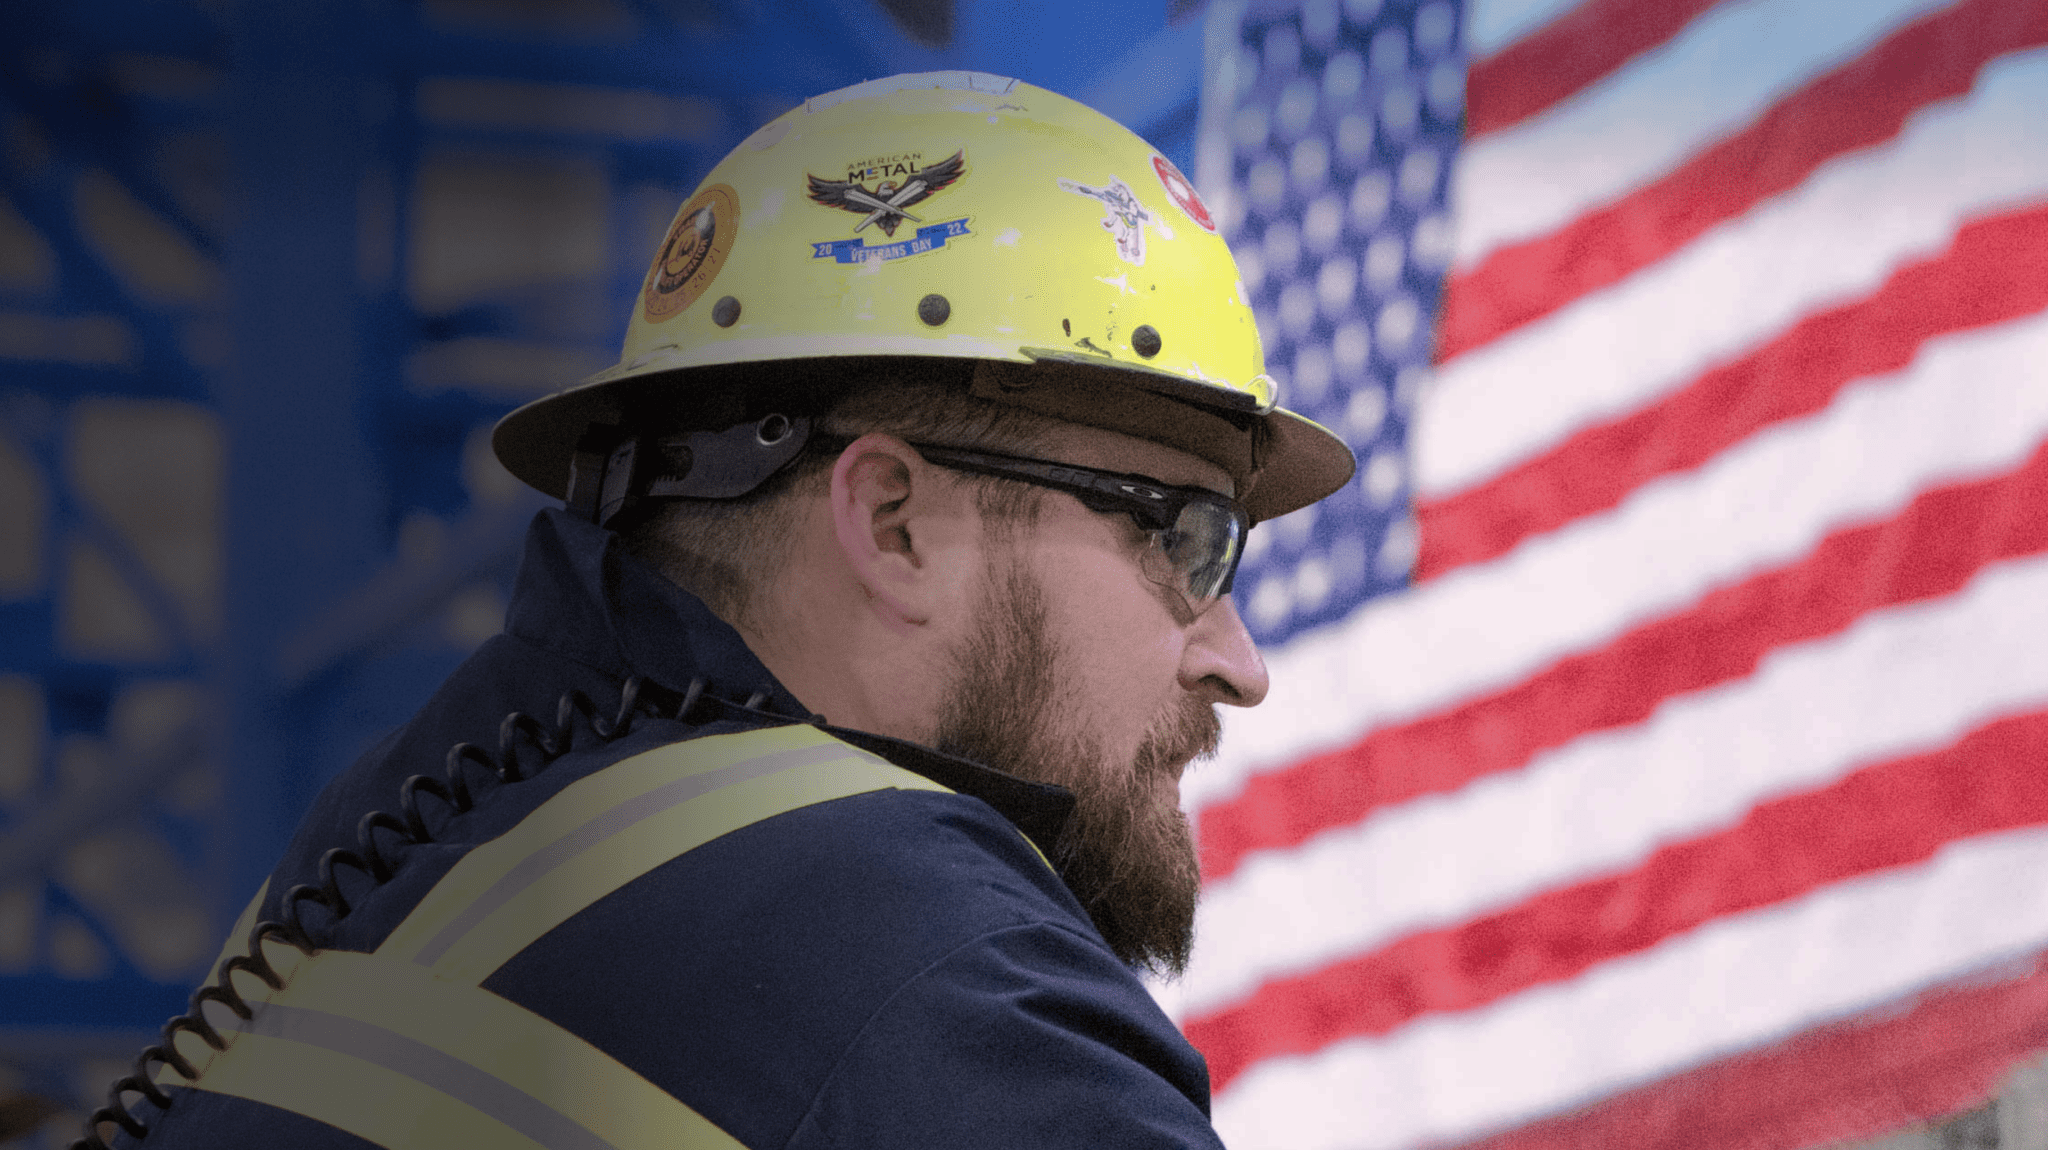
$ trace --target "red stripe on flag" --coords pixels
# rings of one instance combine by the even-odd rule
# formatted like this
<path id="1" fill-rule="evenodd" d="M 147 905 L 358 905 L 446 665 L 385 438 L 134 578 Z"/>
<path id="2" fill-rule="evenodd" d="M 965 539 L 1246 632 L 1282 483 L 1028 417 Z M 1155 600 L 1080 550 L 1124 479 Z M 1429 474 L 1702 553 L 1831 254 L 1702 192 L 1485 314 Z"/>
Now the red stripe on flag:
<path id="1" fill-rule="evenodd" d="M 1635 489 L 1658 476 L 1696 467 L 1765 426 L 1821 410 L 1854 379 L 1903 369 L 1928 339 L 2048 310 L 2048 206 L 1966 224 L 1941 256 L 1897 270 L 1878 291 L 1861 300 L 1804 320 L 1736 362 L 1711 370 L 1683 389 L 1619 419 L 1582 430 L 1544 454 L 1472 488 L 1417 506 L 1421 543 L 1415 578 L 1423 582 L 1458 567 L 1497 558 L 1525 539 L 1620 504 Z"/>
<path id="2" fill-rule="evenodd" d="M 1467 136 L 1474 139 L 1532 118 L 1613 73 L 1636 56 L 1670 40 L 1701 13 L 1715 6 L 1720 0 L 1667 0 L 1658 4 L 1636 0 L 1588 0 L 1541 29 L 1471 67 L 1468 80 Z"/>
<path id="3" fill-rule="evenodd" d="M 1722 917 L 1793 899 L 1844 879 L 1926 861 L 1943 845 L 1971 836 L 2048 822 L 2048 710 L 1989 723 L 1941 750 L 1867 767 L 1819 790 L 1759 805 L 1729 830 L 1661 849 L 1631 872 L 1543 893 L 1505 911 L 1447 929 L 1417 933 L 1367 955 L 1266 984 L 1231 1008 L 1186 1023 L 1186 1035 L 1205 1055 L 1218 1091 L 1255 1062 L 1281 1055 L 1310 1053 L 1345 1038 L 1386 1033 L 1425 1014 L 1470 1010 L 1538 985 L 1571 979 L 1602 962 L 1635 953 Z"/>
<path id="4" fill-rule="evenodd" d="M 1918 108 L 1967 92 L 1976 73 L 1993 57 L 2048 42 L 2048 7 L 2033 0 L 1968 0 L 1906 26 L 1854 61 L 1816 79 L 1779 102 L 1744 131 L 1708 148 L 1668 175 L 1546 236 L 1496 250 L 1469 272 L 1453 276 L 1447 285 L 1439 333 L 1439 359 L 1448 361 L 1663 259 L 1711 228 L 1800 183 L 1827 159 L 1892 138 Z M 1479 69 L 1475 69 L 1473 107 L 1479 107 Z"/>
<path id="5" fill-rule="evenodd" d="M 1785 1150 L 1859 1140 L 1977 1105 L 1993 1094 L 2010 1071 L 2048 1045 L 2048 952 L 1999 971 L 1948 984 L 1851 1019 L 1819 1027 L 1758 1051 L 1718 1061 L 1554 1118 L 1468 1144 L 1466 1150 Z"/>
<path id="6" fill-rule="evenodd" d="M 1253 851 L 1296 847 L 1324 828 L 1353 824 L 1378 807 L 1454 790 L 1486 774 L 1519 768 L 1540 750 L 1562 745 L 1590 732 L 1641 722 L 1669 697 L 1749 675 L 1764 655 L 1783 645 L 1836 633 L 1870 610 L 1950 594 L 1989 562 L 2048 550 L 2048 515 L 2016 512 L 2048 506 L 2048 443 L 2017 470 L 1993 479 L 1925 491 L 1893 519 L 1833 533 L 1798 561 L 1710 593 L 1690 609 L 1644 624 L 1601 649 L 1563 659 L 1515 686 L 1418 721 L 1370 732 L 1360 743 L 1251 779 L 1242 793 L 1204 808 L 1198 815 L 1203 874 L 1211 883 L 1227 876 Z"/>

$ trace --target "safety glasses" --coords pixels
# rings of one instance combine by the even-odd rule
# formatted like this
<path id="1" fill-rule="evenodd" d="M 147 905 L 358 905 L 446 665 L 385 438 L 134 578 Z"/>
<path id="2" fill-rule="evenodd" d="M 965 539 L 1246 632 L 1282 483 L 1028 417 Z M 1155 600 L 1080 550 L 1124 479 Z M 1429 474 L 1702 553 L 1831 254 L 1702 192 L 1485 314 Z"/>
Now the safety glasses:
<path id="1" fill-rule="evenodd" d="M 1012 479 L 1072 494 L 1094 512 L 1130 514 L 1151 536 L 1141 564 L 1146 576 L 1157 583 L 1180 592 L 1197 614 L 1230 592 L 1251 520 L 1244 508 L 1231 498 L 1203 488 L 1167 486 L 1145 477 L 1027 458 L 912 443 L 927 461 L 950 469 Z"/>

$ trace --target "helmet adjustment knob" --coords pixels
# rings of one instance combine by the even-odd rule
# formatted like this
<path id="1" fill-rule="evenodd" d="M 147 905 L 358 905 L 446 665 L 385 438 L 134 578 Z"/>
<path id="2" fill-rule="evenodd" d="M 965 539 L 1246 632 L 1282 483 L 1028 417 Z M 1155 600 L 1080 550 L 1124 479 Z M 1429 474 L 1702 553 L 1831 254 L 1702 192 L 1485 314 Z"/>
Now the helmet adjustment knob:
<path id="1" fill-rule="evenodd" d="M 734 326 L 741 313 L 741 305 L 735 296 L 727 295 L 717 300 L 713 306 L 711 315 L 714 323 L 722 328 Z"/>
<path id="2" fill-rule="evenodd" d="M 929 326 L 936 327 L 944 324 L 950 316 L 950 304 L 945 296 L 935 293 L 924 295 L 917 305 L 917 313 L 920 320 Z"/>
<path id="3" fill-rule="evenodd" d="M 1142 357 L 1151 358 L 1159 354 L 1162 348 L 1162 340 L 1158 331 L 1150 325 L 1140 325 L 1132 332 L 1132 348 Z"/>
<path id="4" fill-rule="evenodd" d="M 779 443 L 794 430 L 793 424 L 787 416 L 778 413 L 768 415 L 758 423 L 755 433 L 756 441 L 763 446 L 772 446 Z"/>

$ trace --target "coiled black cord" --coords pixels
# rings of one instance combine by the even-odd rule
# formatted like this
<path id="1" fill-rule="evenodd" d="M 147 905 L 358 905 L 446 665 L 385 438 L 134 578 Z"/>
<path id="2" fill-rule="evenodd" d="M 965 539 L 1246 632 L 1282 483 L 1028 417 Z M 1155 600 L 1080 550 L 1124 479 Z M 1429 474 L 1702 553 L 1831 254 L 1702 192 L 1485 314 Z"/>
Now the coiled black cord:
<path id="1" fill-rule="evenodd" d="M 403 859 L 389 857 L 376 834 L 381 829 L 407 846 L 434 842 L 420 806 L 420 795 L 432 795 L 455 815 L 471 810 L 476 802 L 464 766 L 484 769 L 501 784 L 528 780 L 573 748 L 578 726 L 587 727 L 600 746 L 628 735 L 636 719 L 644 716 L 700 725 L 717 717 L 743 717 L 783 724 L 795 721 L 823 725 L 821 715 L 787 716 L 760 709 L 771 695 L 764 688 L 738 703 L 709 694 L 707 681 L 699 677 L 680 695 L 635 676 L 625 682 L 616 716 L 607 721 L 580 690 L 561 695 L 552 730 L 523 712 L 510 712 L 499 726 L 496 755 L 468 742 L 457 743 L 446 753 L 442 777 L 411 775 L 399 786 L 399 815 L 376 809 L 364 815 L 357 825 L 355 849 L 332 848 L 320 856 L 314 882 L 292 886 L 284 896 L 279 920 L 260 920 L 247 934 L 245 952 L 225 960 L 218 979 L 191 994 L 187 1012 L 167 1020 L 158 1042 L 141 1051 L 128 1074 L 109 1085 L 106 1105 L 90 1114 L 84 1137 L 73 1142 L 69 1150 L 112 1150 L 98 1132 L 102 1123 L 112 1123 L 140 1141 L 150 1129 L 129 1111 L 124 1094 L 139 1093 L 160 1111 L 169 1108 L 173 1098 L 153 1081 L 153 1063 L 167 1065 L 189 1081 L 199 1078 L 198 1070 L 175 1048 L 178 1031 L 191 1031 L 215 1051 L 224 1050 L 227 1042 L 203 1011 L 206 1001 L 218 1002 L 243 1021 L 253 1017 L 253 1009 L 234 986 L 234 973 L 245 970 L 275 992 L 285 984 L 262 950 L 265 940 L 276 939 L 312 957 L 320 948 L 300 920 L 300 904 L 310 901 L 325 907 L 336 920 L 350 913 L 351 905 L 340 888 L 339 868 L 353 868 L 379 887 L 394 877 Z"/>

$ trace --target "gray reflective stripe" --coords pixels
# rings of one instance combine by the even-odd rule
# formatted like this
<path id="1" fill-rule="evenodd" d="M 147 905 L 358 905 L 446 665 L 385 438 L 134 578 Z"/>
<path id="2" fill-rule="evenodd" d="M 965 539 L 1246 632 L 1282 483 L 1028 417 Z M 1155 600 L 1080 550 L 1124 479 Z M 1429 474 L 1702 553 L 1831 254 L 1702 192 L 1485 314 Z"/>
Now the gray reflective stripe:
<path id="1" fill-rule="evenodd" d="M 615 1146 L 533 1096 L 480 1069 L 415 1040 L 373 1024 L 324 1011 L 273 1003 L 261 1007 L 250 1022 L 235 1021 L 235 1028 L 278 1039 L 302 1043 L 353 1057 L 402 1075 L 469 1106 L 551 1150 L 617 1150 Z M 364 1105 L 375 1106 L 375 1099 L 364 1099 Z"/>
<path id="2" fill-rule="evenodd" d="M 885 761 L 844 743 L 836 743 L 792 749 L 668 783 L 618 804 L 518 863 L 451 920 L 416 954 L 415 963 L 430 967 L 474 927 L 555 868 L 588 849 L 635 824 L 712 791 L 791 768 L 846 758 L 858 758 L 885 765 Z"/>

